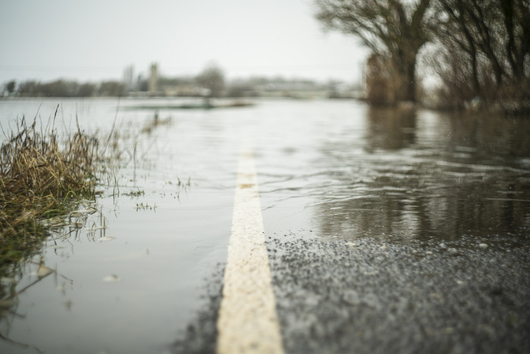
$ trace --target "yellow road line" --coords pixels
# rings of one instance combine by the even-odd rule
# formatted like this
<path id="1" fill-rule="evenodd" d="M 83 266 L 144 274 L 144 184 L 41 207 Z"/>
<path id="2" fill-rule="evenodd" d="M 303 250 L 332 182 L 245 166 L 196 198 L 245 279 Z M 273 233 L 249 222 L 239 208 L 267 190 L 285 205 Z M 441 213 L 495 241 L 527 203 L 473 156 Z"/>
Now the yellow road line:
<path id="1" fill-rule="evenodd" d="M 239 161 L 237 188 L 236 188 L 232 229 L 228 251 L 228 260 L 224 276 L 223 295 L 220 307 L 217 325 L 218 332 L 217 353 L 222 354 L 249 353 L 284 353 L 277 317 L 274 294 L 272 289 L 268 254 L 265 246 L 264 230 L 259 197 L 257 178 L 251 149 L 246 145 L 241 150 Z"/>

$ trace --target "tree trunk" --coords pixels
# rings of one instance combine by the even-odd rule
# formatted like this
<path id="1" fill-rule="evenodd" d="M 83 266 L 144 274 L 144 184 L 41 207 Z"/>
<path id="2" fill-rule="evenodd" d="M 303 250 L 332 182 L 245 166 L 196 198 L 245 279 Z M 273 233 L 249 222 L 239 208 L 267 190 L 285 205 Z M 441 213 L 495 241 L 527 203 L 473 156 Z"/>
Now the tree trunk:
<path id="1" fill-rule="evenodd" d="M 396 66 L 397 78 L 395 87 L 396 91 L 397 102 L 409 102 L 416 103 L 416 80 L 415 73 L 416 59 L 416 55 L 412 55 L 400 64 Z"/>

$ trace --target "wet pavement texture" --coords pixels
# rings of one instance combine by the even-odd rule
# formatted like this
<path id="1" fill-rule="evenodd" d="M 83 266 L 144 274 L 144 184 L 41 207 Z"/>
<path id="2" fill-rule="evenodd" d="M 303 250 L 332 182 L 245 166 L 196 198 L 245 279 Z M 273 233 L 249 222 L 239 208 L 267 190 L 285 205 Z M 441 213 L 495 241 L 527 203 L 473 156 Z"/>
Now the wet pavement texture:
<path id="1" fill-rule="evenodd" d="M 510 239 L 497 238 L 489 239 L 489 245 L 468 239 L 452 243 L 420 245 L 389 242 L 365 238 L 354 242 L 341 240 L 301 239 L 294 234 L 269 240 L 269 255 L 274 276 L 273 280 L 285 349 L 289 353 L 527 353 L 530 349 L 530 329 L 529 302 L 530 280 L 529 258 L 530 243 L 527 239 L 515 247 Z M 511 245 L 504 250 L 491 244 Z"/>
<path id="2" fill-rule="evenodd" d="M 9 317 L 8 333 L 19 341 L 57 352 L 80 348 L 79 352 L 211 353 L 215 352 L 217 312 L 219 308 L 236 179 L 236 164 L 241 136 L 250 137 L 254 147 L 266 240 L 285 353 L 530 353 L 530 120 L 523 118 L 454 115 L 418 109 L 373 109 L 354 101 L 258 100 L 254 107 L 193 112 L 160 110 L 161 117 L 171 115 L 174 125 L 153 132 L 149 139 L 138 142 L 148 156 L 138 166 L 125 168 L 123 190 L 145 190 L 145 197 L 120 199 L 117 209 L 110 198 L 102 200 L 109 227 L 106 234 L 117 238 L 109 243 L 94 242 L 81 236 L 64 243 L 65 249 L 46 248 L 44 259 L 74 281 L 62 294 L 53 282 L 20 295 L 16 310 L 27 317 Z M 110 126 L 116 109 L 107 101 L 79 106 L 86 112 L 108 112 L 101 126 Z M 191 177 L 192 187 L 176 199 L 176 178 Z M 100 282 L 101 278 L 117 271 L 122 281 L 110 284 Z M 141 122 L 146 116 L 131 110 L 123 117 Z M 156 212 L 134 207 L 157 204 Z M 59 330 L 67 339 L 56 340 Z M 0 348 L 14 348 L 0 341 Z"/>

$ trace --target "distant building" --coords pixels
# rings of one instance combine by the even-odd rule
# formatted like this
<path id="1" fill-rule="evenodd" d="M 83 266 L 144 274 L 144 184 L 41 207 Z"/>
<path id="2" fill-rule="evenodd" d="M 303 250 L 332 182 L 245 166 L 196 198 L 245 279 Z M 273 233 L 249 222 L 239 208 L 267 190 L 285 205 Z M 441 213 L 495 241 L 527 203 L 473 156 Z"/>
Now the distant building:
<path id="1" fill-rule="evenodd" d="M 134 76 L 134 67 L 132 65 L 125 67 L 123 74 L 123 82 L 126 91 L 132 91 L 135 89 Z"/>
<path id="2" fill-rule="evenodd" d="M 149 83 L 148 87 L 149 95 L 154 96 L 158 94 L 158 65 L 155 63 L 153 63 L 150 68 L 150 72 Z"/>

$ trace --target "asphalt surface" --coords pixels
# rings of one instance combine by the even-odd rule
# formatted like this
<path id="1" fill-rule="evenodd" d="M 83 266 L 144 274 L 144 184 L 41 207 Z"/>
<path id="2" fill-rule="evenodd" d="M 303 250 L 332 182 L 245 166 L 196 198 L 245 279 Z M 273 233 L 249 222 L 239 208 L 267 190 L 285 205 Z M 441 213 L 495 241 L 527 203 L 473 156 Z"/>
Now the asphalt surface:
<path id="1" fill-rule="evenodd" d="M 366 238 L 354 242 L 340 239 L 320 238 L 305 232 L 267 235 L 267 246 L 271 264 L 272 278 L 285 353 L 530 353 L 530 251 L 530 239 L 526 237 L 493 237 L 478 242 L 475 238 L 463 239 L 457 242 L 428 242 L 405 244 Z M 215 353 L 217 311 L 220 303 L 222 265 L 219 272 L 210 279 L 208 304 L 174 346 L 175 353 Z"/>
<path id="2" fill-rule="evenodd" d="M 509 239 L 491 238 L 487 244 L 471 239 L 448 244 L 435 242 L 424 245 L 415 244 L 407 245 L 371 239 L 354 241 L 284 238 L 270 240 L 269 254 L 272 262 L 273 280 L 285 349 L 291 353 L 530 353 L 530 256 L 530 244 L 528 238 L 514 246 Z"/>

